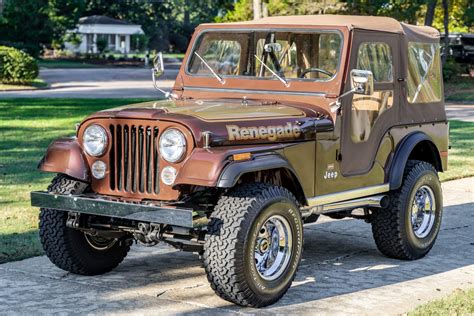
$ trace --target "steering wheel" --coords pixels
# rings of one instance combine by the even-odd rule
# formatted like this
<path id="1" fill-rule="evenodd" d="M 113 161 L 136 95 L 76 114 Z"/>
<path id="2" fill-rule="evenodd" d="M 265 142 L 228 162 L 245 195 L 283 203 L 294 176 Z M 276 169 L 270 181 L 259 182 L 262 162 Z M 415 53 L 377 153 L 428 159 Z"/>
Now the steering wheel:
<path id="1" fill-rule="evenodd" d="M 334 74 L 326 70 L 320 68 L 312 67 L 314 68 L 310 68 L 304 69 L 300 76 L 300 78 L 304 78 L 307 74 L 313 72 L 317 72 L 322 73 L 330 77 L 332 77 Z"/>

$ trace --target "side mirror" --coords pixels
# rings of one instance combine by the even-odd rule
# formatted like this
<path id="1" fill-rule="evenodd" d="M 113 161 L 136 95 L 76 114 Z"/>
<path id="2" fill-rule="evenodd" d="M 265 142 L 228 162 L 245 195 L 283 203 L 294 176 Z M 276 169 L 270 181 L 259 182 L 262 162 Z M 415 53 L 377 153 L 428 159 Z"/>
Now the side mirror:
<path id="1" fill-rule="evenodd" d="M 152 68 L 154 78 L 162 76 L 164 73 L 164 69 L 163 56 L 161 52 L 160 52 L 158 53 L 157 53 L 153 61 L 153 70 Z"/>
<path id="2" fill-rule="evenodd" d="M 339 114 L 342 104 L 341 99 L 346 96 L 355 93 L 355 94 L 372 95 L 374 90 L 374 84 L 373 73 L 367 70 L 363 70 L 353 69 L 350 73 L 351 87 L 352 89 L 347 91 L 338 97 L 336 101 L 335 101 L 330 104 L 330 108 L 331 112 Z"/>
<path id="3" fill-rule="evenodd" d="M 163 56 L 161 52 L 159 52 L 155 57 L 153 60 L 152 77 L 153 83 L 154 88 L 164 94 L 165 97 L 171 99 L 178 99 L 177 95 L 171 92 L 166 91 L 158 87 L 157 83 L 156 78 L 162 76 L 164 73 L 164 69 Z"/>
<path id="4" fill-rule="evenodd" d="M 373 94 L 374 88 L 374 84 L 373 73 L 367 70 L 363 70 L 353 69 L 350 74 L 351 82 L 351 86 L 355 94 L 369 95 Z"/>

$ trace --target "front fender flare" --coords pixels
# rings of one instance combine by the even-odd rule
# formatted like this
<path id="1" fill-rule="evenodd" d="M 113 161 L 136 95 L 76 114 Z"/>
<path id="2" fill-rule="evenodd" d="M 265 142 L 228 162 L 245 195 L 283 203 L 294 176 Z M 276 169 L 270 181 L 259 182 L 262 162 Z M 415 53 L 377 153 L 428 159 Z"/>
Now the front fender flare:
<path id="1" fill-rule="evenodd" d="M 219 178 L 217 183 L 217 187 L 225 188 L 229 188 L 235 186 L 237 182 L 243 174 L 259 171 L 283 168 L 287 169 L 294 175 L 296 174 L 291 166 L 288 161 L 281 156 L 277 154 L 271 154 L 267 155 L 257 156 L 251 160 L 238 162 L 234 162 L 226 166 L 222 172 Z"/>
<path id="2" fill-rule="evenodd" d="M 62 173 L 81 181 L 90 182 L 90 170 L 81 148 L 76 137 L 65 137 L 53 141 L 49 146 L 44 156 L 38 166 L 39 170 L 47 172 Z"/>

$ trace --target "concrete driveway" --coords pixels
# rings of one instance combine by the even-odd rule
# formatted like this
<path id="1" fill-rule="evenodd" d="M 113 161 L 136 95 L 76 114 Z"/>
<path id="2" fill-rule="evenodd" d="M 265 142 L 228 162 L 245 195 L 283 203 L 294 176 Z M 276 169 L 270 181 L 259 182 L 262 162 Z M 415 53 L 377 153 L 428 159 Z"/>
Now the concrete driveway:
<path id="1" fill-rule="evenodd" d="M 446 113 L 449 119 L 455 120 L 459 120 L 469 122 L 474 122 L 474 104 L 465 104 L 447 103 L 445 109 L 446 107 Z"/>
<path id="2" fill-rule="evenodd" d="M 38 257 L 16 262 L 0 265 L 0 314 L 11 312 L 24 314 L 55 313 L 174 314 L 188 313 L 197 314 L 298 313 L 395 315 L 409 311 L 418 305 L 447 295 L 457 288 L 474 288 L 474 177 L 443 184 L 445 206 L 442 227 L 436 244 L 428 256 L 418 261 L 401 261 L 385 258 L 377 252 L 368 224 L 357 220 L 346 220 L 334 221 L 324 217 L 320 222 L 305 227 L 305 241 L 303 259 L 295 281 L 285 297 L 275 305 L 259 310 L 239 307 L 222 300 L 215 295 L 208 284 L 198 256 L 190 253 L 178 252 L 164 245 L 148 248 L 135 246 L 122 264 L 114 271 L 103 276 L 91 277 L 72 275 L 54 267 L 46 257 Z"/>

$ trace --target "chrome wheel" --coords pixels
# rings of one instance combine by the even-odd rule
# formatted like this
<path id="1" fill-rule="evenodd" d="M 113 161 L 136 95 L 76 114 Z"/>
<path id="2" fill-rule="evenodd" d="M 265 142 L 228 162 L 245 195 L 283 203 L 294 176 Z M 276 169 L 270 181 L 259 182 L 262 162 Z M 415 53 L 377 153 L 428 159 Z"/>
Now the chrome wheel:
<path id="1" fill-rule="evenodd" d="M 115 245 L 116 241 L 115 239 L 107 239 L 103 237 L 99 236 L 93 236 L 89 234 L 85 233 L 84 234 L 85 238 L 87 242 L 90 246 L 96 250 L 102 251 L 107 250 L 111 248 Z"/>
<path id="2" fill-rule="evenodd" d="M 259 274 L 263 279 L 269 281 L 277 279 L 285 270 L 289 263 L 292 251 L 293 242 L 291 232 L 291 228 L 289 223 L 284 217 L 277 215 L 273 215 L 260 228 L 255 243 L 254 254 L 256 267 Z"/>
<path id="3" fill-rule="evenodd" d="M 425 185 L 417 190 L 412 204 L 411 211 L 411 222 L 413 231 L 417 238 L 425 238 L 431 231 L 435 222 L 436 214 L 436 207 L 434 194 L 431 188 Z"/>

